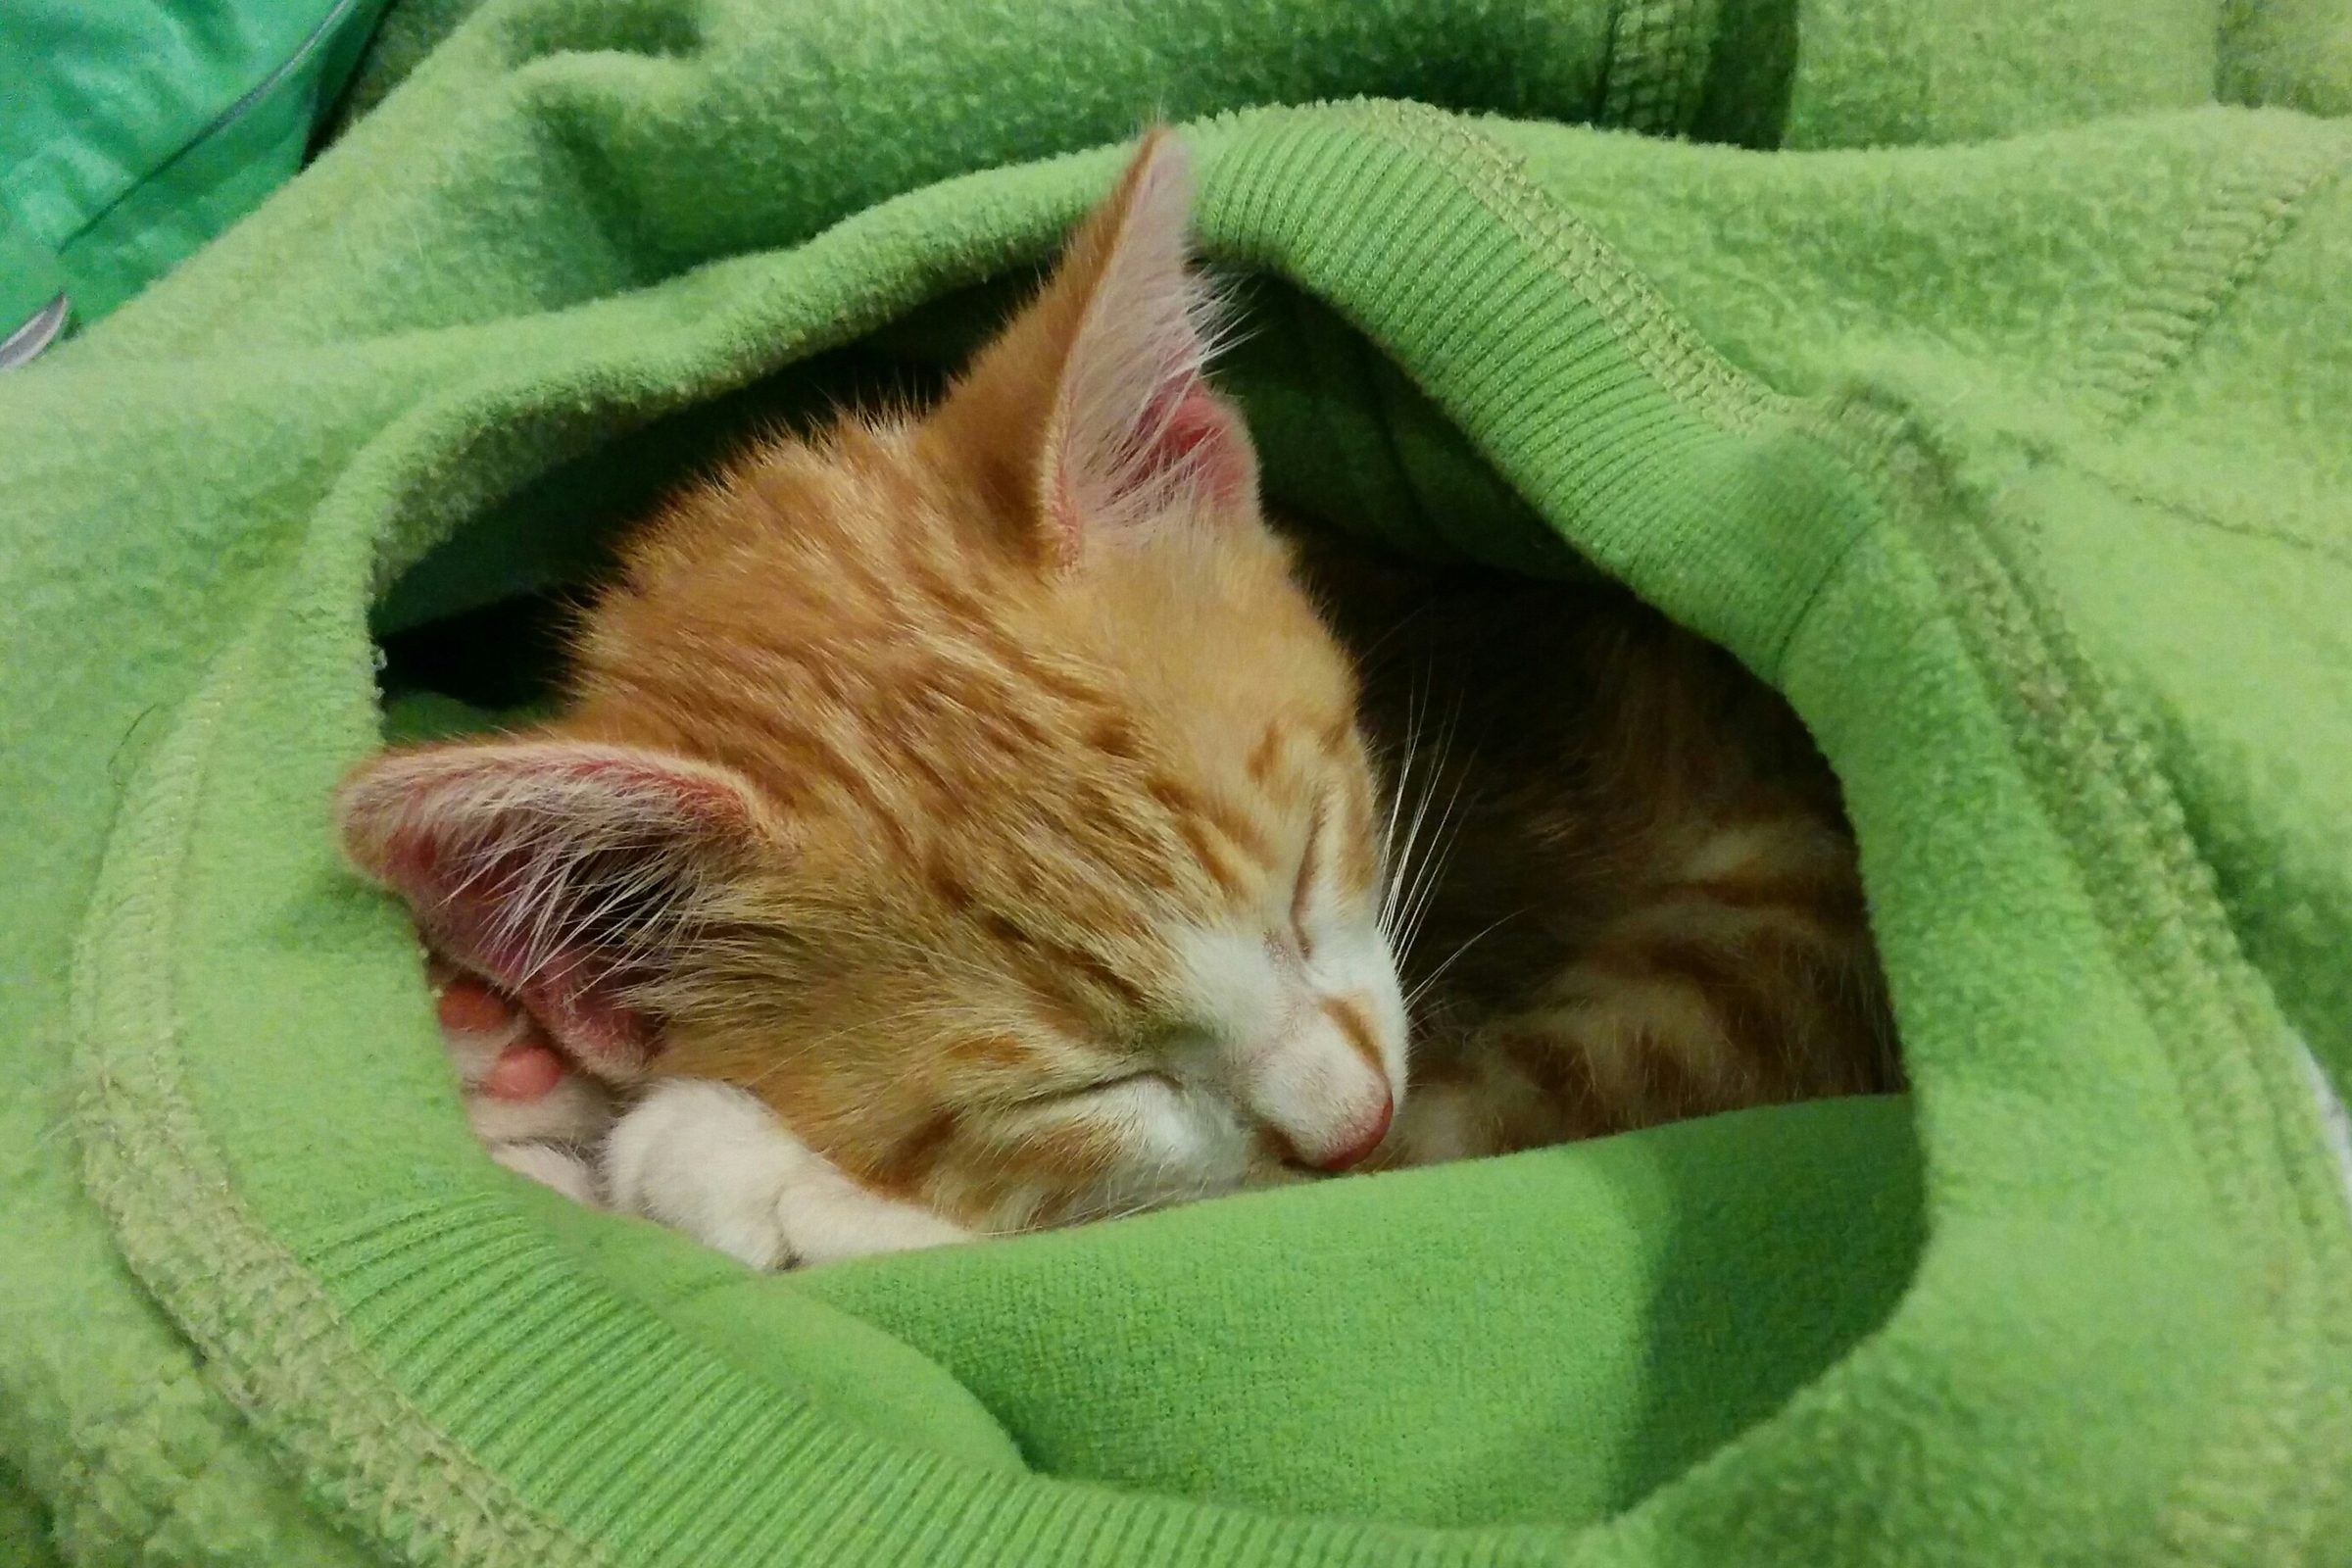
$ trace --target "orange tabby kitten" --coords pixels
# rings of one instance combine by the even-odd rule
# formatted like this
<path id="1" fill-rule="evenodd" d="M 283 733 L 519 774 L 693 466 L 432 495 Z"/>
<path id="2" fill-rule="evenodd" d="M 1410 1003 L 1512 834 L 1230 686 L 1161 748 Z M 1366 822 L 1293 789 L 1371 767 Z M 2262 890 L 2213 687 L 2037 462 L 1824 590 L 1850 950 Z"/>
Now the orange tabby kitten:
<path id="1" fill-rule="evenodd" d="M 1501 1151 L 1706 1109 L 1890 1083 L 1884 1006 L 1834 785 L 1786 708 L 1723 658 L 1615 593 L 1406 571 L 1319 545 L 1318 585 L 1360 647 L 1398 631 L 1369 689 L 1257 505 L 1254 458 L 1240 417 L 1205 384 L 1206 297 L 1184 258 L 1189 176 L 1179 144 L 1154 132 L 1044 289 L 929 414 L 769 442 L 644 527 L 584 622 L 563 716 L 525 735 L 389 752 L 357 769 L 339 799 L 353 859 L 408 900 L 430 946 L 514 1000 L 625 1102 L 564 1084 L 480 989 L 445 993 L 444 1016 L 479 1127 L 510 1163 L 769 1266 L 1078 1221 L 1307 1175 Z M 1408 1082 L 1403 972 L 1426 1004 Z M 1424 687 L 1449 746 L 1396 694 Z M 1371 764 L 1375 742 L 1399 771 L 1384 791 Z M 562 1146 L 599 1146 L 594 1172 Z"/>

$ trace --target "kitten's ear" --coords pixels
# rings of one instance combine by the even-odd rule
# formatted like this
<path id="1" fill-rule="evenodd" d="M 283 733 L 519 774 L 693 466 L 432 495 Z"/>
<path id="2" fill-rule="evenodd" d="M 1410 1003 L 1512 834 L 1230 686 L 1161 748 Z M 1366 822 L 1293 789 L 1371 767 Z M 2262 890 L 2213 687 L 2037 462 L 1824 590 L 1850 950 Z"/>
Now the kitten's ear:
<path id="1" fill-rule="evenodd" d="M 1210 347 L 1212 297 L 1188 263 L 1187 223 L 1193 187 L 1184 145 L 1162 127 L 1148 134 L 1111 194 L 1079 228 L 1044 291 L 979 355 L 934 417 L 933 428 L 1024 524 L 1035 529 L 1046 559 L 1061 565 L 1076 561 L 1092 541 L 1148 525 L 1172 514 L 1226 509 L 1254 502 L 1255 460 L 1240 416 L 1208 388 L 1203 373 Z"/>
<path id="2" fill-rule="evenodd" d="M 590 1067 L 622 1075 L 642 1065 L 658 1047 L 652 1021 L 631 1002 L 632 988 L 661 973 L 692 929 L 703 897 L 718 878 L 747 861 L 770 836 L 752 786 L 725 770 L 650 750 L 555 739 L 429 746 L 387 753 L 356 768 L 338 792 L 337 812 L 343 847 L 361 868 L 405 898 L 431 946 L 510 991 Z"/>

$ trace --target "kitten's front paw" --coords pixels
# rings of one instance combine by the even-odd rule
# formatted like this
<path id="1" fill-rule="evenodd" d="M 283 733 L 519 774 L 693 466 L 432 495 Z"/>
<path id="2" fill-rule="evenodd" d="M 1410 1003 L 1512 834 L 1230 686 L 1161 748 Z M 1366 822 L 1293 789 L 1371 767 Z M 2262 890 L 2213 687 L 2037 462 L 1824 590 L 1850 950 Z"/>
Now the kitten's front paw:
<path id="1" fill-rule="evenodd" d="M 604 1147 L 605 1186 L 612 1208 L 653 1219 L 760 1269 L 778 1269 L 966 1240 L 967 1233 L 921 1208 L 866 1191 L 807 1148 L 756 1098 L 730 1086 L 700 1080 L 674 1080 L 657 1086 L 617 1120 Z"/>

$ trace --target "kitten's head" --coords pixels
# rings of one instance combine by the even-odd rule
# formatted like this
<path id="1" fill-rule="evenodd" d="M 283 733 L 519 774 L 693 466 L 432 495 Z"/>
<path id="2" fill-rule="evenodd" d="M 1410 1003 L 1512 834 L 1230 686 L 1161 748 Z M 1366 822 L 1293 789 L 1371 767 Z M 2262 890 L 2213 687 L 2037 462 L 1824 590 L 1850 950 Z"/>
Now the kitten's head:
<path id="1" fill-rule="evenodd" d="M 1058 1223 L 1356 1164 L 1380 1142 L 1404 1086 L 1404 1016 L 1383 922 L 1375 798 L 1348 662 L 1316 615 L 1258 509 L 1254 459 L 1239 417 L 1204 382 L 1206 298 L 1185 263 L 1188 172 L 1178 143 L 1154 133 L 1039 295 L 928 415 L 771 443 L 648 526 L 585 622 L 565 716 L 527 736 L 391 752 L 359 768 L 339 798 L 345 845 L 358 863 L 407 898 L 435 946 L 517 992 L 583 1059 L 615 1077 L 674 1072 L 735 1082 L 766 1099 L 799 1137 L 862 1180 L 985 1230 Z"/>

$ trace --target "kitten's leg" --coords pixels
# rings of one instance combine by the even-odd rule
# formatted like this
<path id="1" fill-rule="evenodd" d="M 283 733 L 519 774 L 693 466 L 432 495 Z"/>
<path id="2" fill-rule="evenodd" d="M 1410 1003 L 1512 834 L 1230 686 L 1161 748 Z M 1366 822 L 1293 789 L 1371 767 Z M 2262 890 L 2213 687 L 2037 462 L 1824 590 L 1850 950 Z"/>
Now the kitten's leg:
<path id="1" fill-rule="evenodd" d="M 758 1100 L 738 1088 L 707 1081 L 680 1079 L 660 1084 L 618 1119 L 605 1145 L 603 1175 L 612 1207 L 655 1220 L 761 1269 L 777 1269 L 941 1245 L 968 1239 L 971 1234 L 924 1209 L 871 1193 L 808 1149 Z"/>
<path id="2" fill-rule="evenodd" d="M 436 1009 L 446 1051 L 459 1081 L 469 1125 L 496 1162 L 592 1207 L 600 1201 L 591 1152 L 611 1127 L 613 1113 L 606 1092 L 561 1058 L 521 1009 L 477 980 L 435 960 L 428 962 L 428 975 L 438 994 Z"/>

